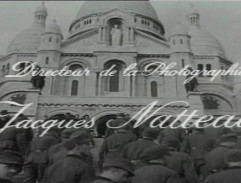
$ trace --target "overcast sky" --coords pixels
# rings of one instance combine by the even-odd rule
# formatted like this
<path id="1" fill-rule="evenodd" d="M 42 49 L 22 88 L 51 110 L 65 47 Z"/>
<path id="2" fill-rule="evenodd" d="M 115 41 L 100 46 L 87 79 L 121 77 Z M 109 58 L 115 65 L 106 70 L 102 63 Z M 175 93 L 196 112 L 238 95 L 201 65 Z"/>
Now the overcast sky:
<path id="1" fill-rule="evenodd" d="M 236 62 L 241 62 L 241 1 L 225 2 L 203 2 L 199 1 L 193 3 L 198 10 L 200 14 L 202 28 L 215 36 L 222 44 L 226 52 L 227 57 Z M 0 54 L 4 54 L 9 43 L 18 33 L 31 26 L 33 19 L 33 15 L 36 8 L 41 2 L 39 1 L 0 1 Z M 186 14 L 190 7 L 190 2 L 181 1 L 177 2 L 168 2 L 155 0 L 151 2 L 157 12 L 159 19 L 163 24 L 166 30 L 167 36 L 178 21 L 179 21 L 186 26 Z M 73 1 L 49 1 L 45 3 L 48 10 L 47 24 L 55 19 L 60 26 L 65 37 L 69 34 L 67 31 L 70 24 L 76 15 L 83 2 Z"/>

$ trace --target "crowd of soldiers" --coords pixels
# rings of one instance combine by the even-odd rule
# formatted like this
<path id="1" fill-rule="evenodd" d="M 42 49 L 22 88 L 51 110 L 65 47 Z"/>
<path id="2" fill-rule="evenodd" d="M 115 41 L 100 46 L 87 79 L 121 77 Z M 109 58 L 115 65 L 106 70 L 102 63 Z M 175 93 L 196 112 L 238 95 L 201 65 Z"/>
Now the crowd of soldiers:
<path id="1" fill-rule="evenodd" d="M 144 125 L 138 128 L 134 128 L 131 124 L 120 128 L 108 129 L 99 148 L 95 148 L 97 145 L 90 129 L 64 129 L 52 128 L 43 136 L 38 136 L 30 129 L 17 129 L 13 127 L 8 128 L 0 134 L 0 183 L 10 182 L 39 183 L 147 183 L 229 183 L 241 183 L 241 130 L 221 128 L 213 128 L 197 129 L 195 128 L 187 130 L 179 128 L 177 129 L 164 128 L 166 129 L 152 128 Z M 115 119 L 111 119 L 112 126 L 114 125 L 119 126 L 126 123 L 130 118 L 124 114 L 117 114 Z M 7 110 L 0 111 L 0 119 L 1 125 L 5 123 L 10 119 Z M 57 118 L 71 118 L 70 113 Z M 26 119 L 25 115 L 20 115 L 16 122 L 20 120 Z M 93 149 L 99 152 L 96 158 L 93 154 Z M 85 115 L 81 118 L 88 119 L 89 115 Z M 72 117 L 79 118 L 79 116 L 73 116 Z"/>

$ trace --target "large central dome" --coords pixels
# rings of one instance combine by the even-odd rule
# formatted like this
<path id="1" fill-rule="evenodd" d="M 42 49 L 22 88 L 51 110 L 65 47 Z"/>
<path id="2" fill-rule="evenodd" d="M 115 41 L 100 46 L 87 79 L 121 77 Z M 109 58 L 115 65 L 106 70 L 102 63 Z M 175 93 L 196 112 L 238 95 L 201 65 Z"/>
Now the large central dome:
<path id="1" fill-rule="evenodd" d="M 123 11 L 146 16 L 156 20 L 158 20 L 158 17 L 154 9 L 148 1 L 113 1 L 109 2 L 101 1 L 87 1 L 89 2 L 85 2 L 78 12 L 76 19 L 80 18 L 94 14 L 102 13 L 110 11 L 116 9 L 122 10 Z"/>

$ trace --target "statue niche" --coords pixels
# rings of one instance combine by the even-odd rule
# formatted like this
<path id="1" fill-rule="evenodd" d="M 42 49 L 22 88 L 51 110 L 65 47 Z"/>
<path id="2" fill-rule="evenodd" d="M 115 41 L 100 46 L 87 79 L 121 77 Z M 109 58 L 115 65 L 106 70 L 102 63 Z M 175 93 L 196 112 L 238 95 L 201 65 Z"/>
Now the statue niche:
<path id="1" fill-rule="evenodd" d="M 117 18 L 109 20 L 108 25 L 108 39 L 109 45 L 114 46 L 119 46 L 123 45 L 123 27 L 122 20 L 120 19 L 115 19 Z"/>

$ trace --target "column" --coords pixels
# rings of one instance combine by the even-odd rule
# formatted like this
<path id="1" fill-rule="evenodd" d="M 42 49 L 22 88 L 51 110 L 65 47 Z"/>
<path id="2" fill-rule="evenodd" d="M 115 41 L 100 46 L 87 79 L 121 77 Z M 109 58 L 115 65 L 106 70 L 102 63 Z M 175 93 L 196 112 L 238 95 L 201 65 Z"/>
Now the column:
<path id="1" fill-rule="evenodd" d="M 98 81 L 98 96 L 101 96 L 102 86 L 102 81 L 101 83 L 102 79 L 102 78 L 99 74 Z"/>
<path id="2" fill-rule="evenodd" d="M 136 76 L 133 76 L 132 79 L 132 96 L 135 97 L 136 87 Z"/>

